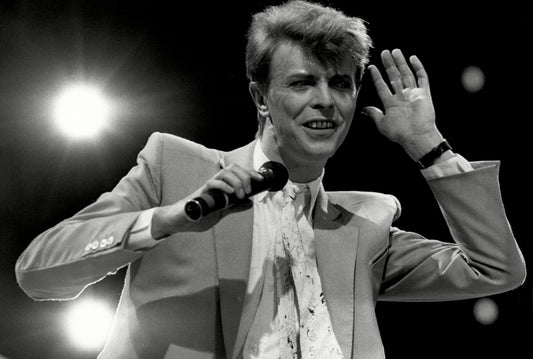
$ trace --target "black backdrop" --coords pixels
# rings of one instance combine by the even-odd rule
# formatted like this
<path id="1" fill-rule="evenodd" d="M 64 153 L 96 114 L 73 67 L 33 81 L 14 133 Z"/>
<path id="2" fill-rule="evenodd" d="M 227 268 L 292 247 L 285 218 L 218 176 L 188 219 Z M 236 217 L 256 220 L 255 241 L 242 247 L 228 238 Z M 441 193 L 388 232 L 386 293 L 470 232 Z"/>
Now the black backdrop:
<path id="1" fill-rule="evenodd" d="M 136 155 L 153 131 L 169 132 L 225 150 L 250 142 L 255 132 L 255 110 L 249 98 L 244 70 L 244 36 L 251 14 L 274 1 L 166 3 L 161 1 L 120 0 L 69 1 L 19 0 L 0 3 L 0 207 L 0 354 L 10 358 L 83 358 L 68 344 L 59 322 L 69 302 L 32 302 L 16 285 L 13 269 L 17 257 L 35 235 L 74 213 L 109 189 L 134 165 Z M 463 4 L 367 3 L 352 1 L 328 1 L 333 6 L 366 19 L 375 45 L 372 55 L 377 62 L 381 49 L 399 47 L 408 55 L 417 53 L 429 72 L 439 128 L 458 152 L 471 160 L 498 159 L 502 161 L 500 180 L 507 213 L 526 259 L 532 258 L 528 229 L 530 135 L 528 130 L 531 77 L 526 30 L 526 8 L 509 2 L 478 7 Z M 515 291 L 491 297 L 499 307 L 499 319 L 489 327 L 478 323 L 472 315 L 473 300 L 447 303 L 379 303 L 377 309 L 388 358 L 490 358 L 531 356 L 533 302 L 530 281 Z M 403 215 L 396 225 L 440 239 L 448 233 L 422 177 L 401 148 L 379 136 L 370 120 L 357 113 L 352 130 L 337 156 L 327 164 L 325 188 L 369 190 L 395 194 L 403 204 Z M 54 96 L 65 83 L 81 79 L 98 82 L 117 106 L 110 128 L 95 141 L 79 142 L 66 140 L 53 126 L 50 113 Z M 85 292 L 112 301 L 118 300 L 124 272 L 120 271 Z M 478 93 L 468 93 L 461 86 L 461 72 L 469 65 L 479 66 L 486 75 L 485 87 Z M 358 106 L 379 105 L 372 84 L 365 78 Z"/>

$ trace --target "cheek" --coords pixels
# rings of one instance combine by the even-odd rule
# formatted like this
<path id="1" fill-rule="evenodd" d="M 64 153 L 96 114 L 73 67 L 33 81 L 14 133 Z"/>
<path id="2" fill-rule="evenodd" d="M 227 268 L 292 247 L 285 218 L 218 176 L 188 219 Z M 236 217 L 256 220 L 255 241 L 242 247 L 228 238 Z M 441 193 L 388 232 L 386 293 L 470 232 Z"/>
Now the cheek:
<path id="1" fill-rule="evenodd" d="M 296 120 L 304 111 L 306 107 L 307 102 L 301 98 L 297 98 L 293 96 L 286 96 L 275 99 L 269 107 L 272 120 L 275 127 L 281 128 L 286 127 L 290 127 Z"/>
<path id="2" fill-rule="evenodd" d="M 337 102 L 337 106 L 338 110 L 339 111 L 346 121 L 351 120 L 355 112 L 357 96 L 350 96 L 346 95 L 339 98 Z"/>
<path id="3" fill-rule="evenodd" d="M 294 117 L 304 109 L 309 102 L 309 96 L 304 93 L 296 93 L 288 91 L 278 91 L 271 94 L 272 104 L 274 104 L 278 111 L 287 115 L 290 115 Z"/>
<path id="4" fill-rule="evenodd" d="M 281 115 L 287 117 L 291 119 L 296 119 L 300 114 L 304 112 L 307 102 L 299 98 L 292 97 L 288 97 L 281 100 L 279 104 Z"/>

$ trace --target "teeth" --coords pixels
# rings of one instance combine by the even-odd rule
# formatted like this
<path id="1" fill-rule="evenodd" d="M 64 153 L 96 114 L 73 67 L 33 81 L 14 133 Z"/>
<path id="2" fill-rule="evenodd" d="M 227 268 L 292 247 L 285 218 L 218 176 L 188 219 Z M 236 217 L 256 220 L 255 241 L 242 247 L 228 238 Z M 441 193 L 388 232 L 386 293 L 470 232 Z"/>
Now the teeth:
<path id="1" fill-rule="evenodd" d="M 334 123 L 330 121 L 315 121 L 308 123 L 307 126 L 313 129 L 329 129 L 334 128 Z"/>

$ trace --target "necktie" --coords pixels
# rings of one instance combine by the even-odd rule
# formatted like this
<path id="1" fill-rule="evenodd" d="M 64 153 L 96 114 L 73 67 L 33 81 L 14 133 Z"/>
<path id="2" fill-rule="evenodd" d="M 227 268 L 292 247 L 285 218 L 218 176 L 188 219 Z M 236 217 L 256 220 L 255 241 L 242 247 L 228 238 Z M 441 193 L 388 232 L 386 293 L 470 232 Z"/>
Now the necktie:
<path id="1" fill-rule="evenodd" d="M 280 355 L 281 359 L 296 358 L 317 358 L 340 359 L 343 355 L 332 331 L 331 322 L 322 291 L 315 260 L 309 260 L 305 250 L 298 224 L 294 203 L 298 193 L 306 189 L 289 182 L 284 189 L 284 198 L 281 211 L 281 240 L 276 241 L 276 268 L 278 311 L 277 315 L 280 338 Z"/>

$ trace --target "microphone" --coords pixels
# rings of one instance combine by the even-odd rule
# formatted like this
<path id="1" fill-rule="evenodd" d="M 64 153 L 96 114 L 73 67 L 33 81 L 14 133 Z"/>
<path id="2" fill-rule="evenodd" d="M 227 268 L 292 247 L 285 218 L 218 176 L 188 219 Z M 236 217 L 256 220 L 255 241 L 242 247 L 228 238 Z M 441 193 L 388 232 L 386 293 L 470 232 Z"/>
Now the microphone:
<path id="1" fill-rule="evenodd" d="M 209 214 L 228 207 L 240 200 L 235 194 L 228 194 L 218 189 L 211 189 L 205 193 L 188 201 L 185 205 L 185 213 L 190 220 L 195 221 L 199 220 L 200 218 Z M 258 193 L 265 191 L 279 191 L 284 187 L 288 180 L 289 175 L 285 166 L 279 162 L 269 161 L 263 164 L 257 172 L 265 178 L 261 181 L 251 181 L 251 193 L 246 196 L 246 199 Z"/>

